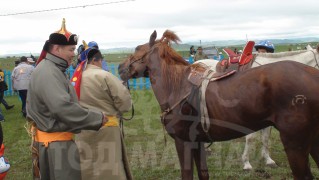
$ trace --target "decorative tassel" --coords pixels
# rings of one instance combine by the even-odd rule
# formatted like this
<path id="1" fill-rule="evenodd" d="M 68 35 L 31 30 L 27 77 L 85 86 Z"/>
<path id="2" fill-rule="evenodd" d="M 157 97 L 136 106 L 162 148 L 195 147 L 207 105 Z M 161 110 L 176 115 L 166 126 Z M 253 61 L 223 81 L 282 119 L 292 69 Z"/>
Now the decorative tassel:
<path id="1" fill-rule="evenodd" d="M 44 45 L 41 53 L 36 63 L 37 66 L 44 58 L 45 58 L 47 53 L 49 49 L 50 42 L 47 40 Z"/>

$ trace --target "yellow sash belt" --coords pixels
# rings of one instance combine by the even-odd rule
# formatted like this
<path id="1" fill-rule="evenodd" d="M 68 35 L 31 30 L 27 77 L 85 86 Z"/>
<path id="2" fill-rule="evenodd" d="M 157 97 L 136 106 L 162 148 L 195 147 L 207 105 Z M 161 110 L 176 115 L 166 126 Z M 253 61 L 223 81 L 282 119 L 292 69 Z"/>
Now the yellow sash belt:
<path id="1" fill-rule="evenodd" d="M 73 139 L 73 133 L 67 132 L 52 132 L 50 133 L 42 131 L 38 129 L 34 126 L 32 128 L 32 132 L 36 133 L 35 134 L 34 137 L 34 141 L 38 142 L 43 143 L 45 147 L 48 147 L 48 144 L 52 142 L 59 141 L 69 141 Z"/>
<path id="2" fill-rule="evenodd" d="M 34 126 L 32 126 L 32 129 L 31 129 L 34 134 L 34 140 L 37 142 L 43 143 L 45 147 L 48 147 L 49 143 L 57 141 L 69 141 L 73 139 L 73 136 L 74 134 L 70 132 L 52 132 L 50 133 L 42 131 L 38 129 Z M 117 117 L 118 116 L 107 116 L 108 118 L 108 122 L 103 126 L 110 127 L 114 127 L 119 126 L 119 121 Z"/>
<path id="3" fill-rule="evenodd" d="M 108 118 L 108 122 L 104 124 L 104 126 L 109 127 L 114 127 L 119 126 L 119 121 L 117 117 L 118 116 L 107 116 Z"/>

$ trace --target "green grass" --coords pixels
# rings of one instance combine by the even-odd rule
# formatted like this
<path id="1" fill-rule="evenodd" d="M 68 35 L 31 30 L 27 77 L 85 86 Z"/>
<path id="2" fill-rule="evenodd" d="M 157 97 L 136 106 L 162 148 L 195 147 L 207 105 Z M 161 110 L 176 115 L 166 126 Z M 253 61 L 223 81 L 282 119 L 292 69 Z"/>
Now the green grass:
<path id="1" fill-rule="evenodd" d="M 11 97 L 5 97 L 9 105 L 14 104 L 15 106 L 13 109 L 7 110 L 1 105 L 2 111 L 5 117 L 5 122 L 2 123 L 2 126 L 4 134 L 4 143 L 6 148 L 5 151 L 5 155 L 9 160 L 11 167 L 6 179 L 18 180 L 31 179 L 31 155 L 30 146 L 31 140 L 26 131 L 24 127 L 26 122 L 26 120 L 22 117 L 21 108 L 21 102 L 16 95 Z"/>
<path id="2" fill-rule="evenodd" d="M 153 95 L 152 91 L 132 91 L 132 95 L 135 107 L 135 116 L 133 120 L 124 122 L 125 141 L 127 149 L 127 153 L 134 178 L 138 180 L 171 180 L 180 179 L 179 164 L 173 140 L 164 131 L 160 122 L 160 109 Z M 288 164 L 287 159 L 280 141 L 277 129 L 272 129 L 270 148 L 271 155 L 278 165 L 278 168 L 265 167 L 264 160 L 260 158 L 261 150 L 260 152 L 261 144 L 260 137 L 255 141 L 251 155 L 250 154 L 251 163 L 254 168 L 250 173 L 242 170 L 243 166 L 241 161 L 241 157 L 244 147 L 244 138 L 235 139 L 231 141 L 214 143 L 211 147 L 212 153 L 208 158 L 207 162 L 209 166 L 209 170 L 211 179 L 232 180 L 270 179 L 275 180 L 280 179 L 284 180 L 292 179 L 291 171 Z M 6 148 L 5 154 L 12 166 L 8 174 L 7 179 L 16 180 L 27 180 L 32 179 L 31 172 L 31 166 L 30 139 L 24 128 L 25 122 L 20 113 L 21 103 L 16 96 L 4 98 L 11 104 L 15 104 L 14 108 L 10 110 L 6 110 L 2 107 L 6 120 L 2 125 L 4 132 L 4 141 Z M 313 161 L 311 161 L 312 173 L 318 178 L 319 172 Z M 165 145 L 164 136 L 166 136 L 167 142 Z M 130 113 L 125 116 L 129 117 Z"/>

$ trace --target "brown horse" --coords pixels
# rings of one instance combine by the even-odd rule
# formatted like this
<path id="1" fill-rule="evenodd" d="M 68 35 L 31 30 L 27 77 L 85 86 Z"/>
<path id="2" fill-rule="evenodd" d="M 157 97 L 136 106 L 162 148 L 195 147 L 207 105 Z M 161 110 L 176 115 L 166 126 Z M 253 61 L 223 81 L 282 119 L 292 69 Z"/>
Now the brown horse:
<path id="1" fill-rule="evenodd" d="M 280 133 L 280 137 L 285 149 L 293 175 L 295 179 L 313 179 L 309 164 L 309 153 L 319 167 L 319 98 L 318 94 L 319 88 L 319 71 L 311 67 L 295 62 L 290 61 L 274 63 L 247 70 L 219 80 L 210 82 L 205 93 L 210 125 L 207 133 L 201 123 L 200 112 L 196 98 L 191 93 L 196 87 L 187 78 L 192 71 L 204 71 L 205 69 L 199 65 L 190 65 L 169 46 L 171 42 L 178 42 L 179 38 L 172 31 L 166 31 L 160 40 L 156 40 L 155 30 L 148 43 L 136 47 L 134 54 L 118 67 L 122 80 L 146 76 L 150 77 L 153 90 L 162 111 L 162 122 L 170 136 L 174 139 L 181 167 L 182 180 L 193 179 L 193 164 L 195 160 L 199 179 L 209 179 L 203 142 L 225 141 L 241 137 L 269 126 L 274 126 Z"/>

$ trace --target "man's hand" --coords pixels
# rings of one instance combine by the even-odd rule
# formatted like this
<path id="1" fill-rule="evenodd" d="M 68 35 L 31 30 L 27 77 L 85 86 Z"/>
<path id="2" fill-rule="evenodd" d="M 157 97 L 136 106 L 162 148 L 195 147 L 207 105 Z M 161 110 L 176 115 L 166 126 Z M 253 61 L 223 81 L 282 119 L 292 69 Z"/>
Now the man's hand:
<path id="1" fill-rule="evenodd" d="M 100 127 L 102 127 L 108 122 L 108 118 L 106 114 L 104 113 L 102 113 L 103 117 L 102 122 L 102 126 Z"/>
<path id="2" fill-rule="evenodd" d="M 128 88 L 128 82 L 126 81 L 122 81 L 122 84 L 126 87 Z"/>

